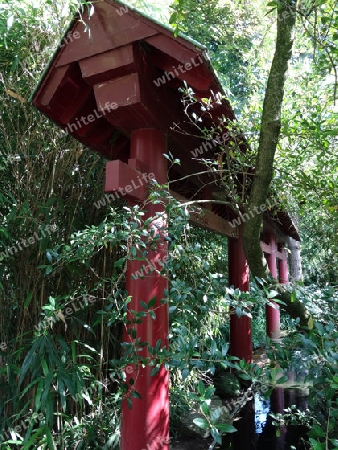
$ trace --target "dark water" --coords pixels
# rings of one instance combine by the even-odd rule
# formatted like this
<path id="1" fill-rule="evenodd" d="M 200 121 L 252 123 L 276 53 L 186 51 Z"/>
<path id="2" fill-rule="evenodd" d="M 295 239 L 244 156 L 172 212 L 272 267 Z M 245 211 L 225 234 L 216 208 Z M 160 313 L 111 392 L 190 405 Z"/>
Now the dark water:
<path id="1" fill-rule="evenodd" d="M 278 413 L 283 413 L 285 409 L 294 405 L 303 412 L 308 406 L 308 399 L 306 390 L 302 389 L 292 389 L 276 388 L 269 399 L 265 399 L 257 393 L 253 399 L 248 402 L 239 414 L 240 419 L 234 422 L 234 426 L 238 429 L 238 432 L 224 437 L 222 446 L 217 445 L 214 447 L 211 446 L 212 439 L 207 440 L 199 438 L 200 439 L 181 440 L 174 442 L 170 449 L 175 450 L 208 450 L 210 449 L 221 450 L 308 450 L 309 446 L 306 446 L 306 428 L 299 426 L 293 426 L 285 427 L 280 429 L 280 436 L 276 436 L 276 427 L 272 425 L 273 419 L 269 416 L 269 412 Z"/>
<path id="2" fill-rule="evenodd" d="M 241 414 L 242 418 L 234 424 L 239 431 L 233 437 L 231 441 L 221 448 L 235 450 L 307 450 L 306 442 L 306 428 L 299 426 L 295 426 L 283 427 L 279 429 L 279 433 L 276 433 L 276 427 L 272 425 L 273 419 L 269 415 L 270 412 L 277 413 L 284 413 L 284 409 L 294 405 L 301 410 L 305 410 L 308 405 L 308 399 L 303 390 L 276 388 L 269 399 L 265 399 L 256 393 L 254 400 L 253 400 L 246 405 Z"/>

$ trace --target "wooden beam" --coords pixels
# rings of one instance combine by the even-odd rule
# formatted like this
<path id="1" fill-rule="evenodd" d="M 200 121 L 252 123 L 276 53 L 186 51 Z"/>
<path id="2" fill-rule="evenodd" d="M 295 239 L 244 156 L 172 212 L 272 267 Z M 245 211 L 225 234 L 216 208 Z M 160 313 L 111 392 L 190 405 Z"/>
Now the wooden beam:
<path id="1" fill-rule="evenodd" d="M 163 84 L 167 83 L 174 79 L 178 79 L 182 81 L 185 81 L 191 86 L 199 91 L 207 91 L 211 83 L 211 75 L 203 64 L 202 56 L 197 55 L 181 65 L 180 61 L 168 55 L 156 50 L 150 53 L 150 58 L 154 65 L 164 71 L 164 75 L 158 78 L 164 80 Z M 162 84 L 160 81 L 156 80 L 160 87 Z"/>
<path id="2" fill-rule="evenodd" d="M 134 200 L 139 200 L 143 201 L 146 199 L 147 187 L 147 174 L 143 174 L 134 168 L 126 164 L 119 160 L 115 160 L 106 162 L 106 173 L 105 192 L 114 192 L 118 199 L 121 196 Z M 118 190 L 119 194 L 116 194 Z"/>
<path id="3" fill-rule="evenodd" d="M 64 66 L 55 70 L 50 71 L 48 83 L 44 82 L 42 86 L 40 97 L 40 105 L 44 107 L 48 106 L 57 90 L 59 88 L 62 81 L 66 76 L 69 71 L 70 71 L 69 66 Z"/>
<path id="4" fill-rule="evenodd" d="M 238 239 L 239 233 L 237 225 L 236 226 L 232 226 L 229 221 L 226 220 L 212 212 L 198 205 L 198 202 L 195 206 L 191 205 L 189 210 L 190 214 L 190 221 L 195 224 L 200 226 L 203 228 L 216 232 L 221 235 L 229 237 Z M 170 194 L 177 200 L 183 203 L 187 203 L 189 200 L 177 193 L 170 190 Z M 198 209 L 198 211 L 191 211 L 191 208 Z"/>
<path id="5" fill-rule="evenodd" d="M 180 62 L 184 64 L 189 62 L 193 59 L 203 54 L 201 50 L 197 53 L 196 49 L 192 50 L 187 47 L 185 42 L 183 46 L 177 39 L 173 39 L 171 36 L 167 36 L 161 33 L 147 37 L 145 41 L 162 52 L 174 58 Z"/>
<path id="6" fill-rule="evenodd" d="M 282 253 L 278 251 L 276 251 L 276 258 L 280 260 L 283 260 L 284 258 L 284 257 L 283 253 Z"/>
<path id="7" fill-rule="evenodd" d="M 260 245 L 263 252 L 267 254 L 271 254 L 272 253 L 271 246 L 262 241 L 260 241 Z"/>
<path id="8" fill-rule="evenodd" d="M 272 252 L 271 245 L 264 243 L 266 242 L 260 241 L 260 245 L 262 250 L 265 254 L 271 254 Z M 276 254 L 276 258 L 282 260 L 284 259 L 284 256 L 282 252 L 278 251 L 276 251 L 275 254 Z"/>
<path id="9" fill-rule="evenodd" d="M 130 43 L 129 45 L 108 51 L 79 61 L 79 65 L 82 73 L 83 79 L 86 80 L 89 84 L 93 85 L 113 79 L 121 77 L 137 71 L 137 67 L 134 58 L 133 47 Z"/>

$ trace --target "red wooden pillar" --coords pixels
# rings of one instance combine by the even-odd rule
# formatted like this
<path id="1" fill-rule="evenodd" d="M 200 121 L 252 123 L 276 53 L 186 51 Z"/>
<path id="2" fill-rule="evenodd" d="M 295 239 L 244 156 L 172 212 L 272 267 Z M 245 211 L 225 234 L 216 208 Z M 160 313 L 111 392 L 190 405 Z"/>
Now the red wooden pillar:
<path id="1" fill-rule="evenodd" d="M 278 387 L 272 390 L 270 401 L 271 399 L 271 411 L 274 413 L 278 413 L 283 414 L 284 412 L 284 388 L 280 388 Z"/>
<path id="2" fill-rule="evenodd" d="M 266 308 L 266 328 L 268 337 L 274 340 L 280 339 L 280 308 L 276 303 L 272 302 L 270 303 L 274 303 L 275 307 L 267 305 Z M 274 234 L 270 234 L 269 238 L 269 242 L 271 251 L 267 256 L 267 261 L 270 272 L 273 278 L 277 278 L 277 248 L 276 239 Z"/>
<path id="3" fill-rule="evenodd" d="M 122 405 L 121 444 L 120 450 L 169 450 L 169 372 L 162 366 L 157 374 L 153 376 L 150 375 L 152 368 L 147 365 L 146 367 L 128 365 L 126 369 L 126 375 L 129 388 L 129 394 L 134 390 L 141 394 L 142 399 L 132 398 L 132 408 L 130 409 L 125 398 Z M 168 341 L 168 305 L 160 303 L 168 286 L 168 280 L 152 269 L 162 270 L 161 262 L 165 264 L 167 253 L 167 247 L 163 239 L 159 240 L 156 250 L 148 252 L 147 261 L 136 261 L 132 260 L 128 262 L 126 288 L 132 299 L 128 305 L 128 309 L 138 311 L 143 310 L 140 305 L 140 301 L 147 303 L 156 296 L 156 304 L 154 308 L 156 316 L 156 321 L 148 315 L 141 324 L 128 326 L 136 328 L 136 336 L 142 342 L 148 342 L 151 346 L 155 346 L 157 341 L 161 340 L 161 347 L 167 347 Z M 150 174 L 154 174 L 156 181 L 162 184 L 167 182 L 167 163 L 162 153 L 166 153 L 166 137 L 163 132 L 152 129 L 141 129 L 133 132 L 131 136 L 131 148 L 129 165 L 143 166 L 143 170 Z M 155 216 L 157 212 L 163 212 L 163 205 L 147 204 L 145 219 Z M 159 228 L 165 225 L 165 217 L 161 215 L 150 226 L 155 234 L 160 233 Z M 125 332 L 124 341 L 129 343 L 132 339 L 131 335 Z M 143 270 L 144 278 L 131 276 Z M 143 357 L 149 356 L 145 348 L 139 354 Z M 128 318 L 133 319 L 132 315 L 128 313 Z"/>
<path id="4" fill-rule="evenodd" d="M 284 388 L 278 388 L 273 389 L 270 399 L 271 405 L 271 412 L 274 413 L 284 414 L 285 402 L 284 398 L 285 392 Z M 280 437 L 276 439 L 276 444 L 273 448 L 276 450 L 282 450 L 285 448 L 285 444 L 287 429 L 285 426 L 282 426 L 280 432 Z"/>
<path id="5" fill-rule="evenodd" d="M 288 282 L 288 263 L 287 259 L 286 250 L 284 244 L 281 244 L 280 247 L 280 251 L 282 254 L 283 258 L 280 260 L 279 261 L 279 282 L 282 284 L 287 284 Z"/>
<path id="6" fill-rule="evenodd" d="M 249 269 L 244 252 L 243 247 L 242 231 L 240 227 L 238 239 L 229 239 L 228 249 L 229 271 L 229 284 L 243 291 L 249 291 Z M 232 356 L 236 356 L 249 362 L 252 362 L 252 347 L 251 324 L 251 319 L 247 316 L 238 317 L 233 310 L 230 319 L 230 352 Z"/>

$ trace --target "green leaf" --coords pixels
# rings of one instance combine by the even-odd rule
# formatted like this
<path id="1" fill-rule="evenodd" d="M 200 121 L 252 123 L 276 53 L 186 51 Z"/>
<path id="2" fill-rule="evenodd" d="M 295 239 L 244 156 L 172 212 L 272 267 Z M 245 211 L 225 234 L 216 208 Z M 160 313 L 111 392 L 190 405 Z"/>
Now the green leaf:
<path id="1" fill-rule="evenodd" d="M 139 392 L 135 391 L 132 391 L 131 396 L 135 398 L 141 399 L 142 398 Z"/>
<path id="2" fill-rule="evenodd" d="M 292 291 L 290 299 L 291 303 L 295 302 L 297 297 L 296 291 L 294 291 L 296 290 Z"/>
<path id="3" fill-rule="evenodd" d="M 160 352 L 159 351 L 161 347 L 162 343 L 161 339 L 158 339 L 155 345 L 156 352 Z"/>
<path id="4" fill-rule="evenodd" d="M 314 326 L 314 322 L 312 317 L 311 315 L 308 321 L 308 327 L 311 331 L 312 330 Z"/>
<path id="5" fill-rule="evenodd" d="M 193 421 L 195 425 L 202 429 L 206 429 L 209 428 L 209 424 L 207 420 L 203 418 L 195 418 Z"/>
<path id="6" fill-rule="evenodd" d="M 182 379 L 183 381 L 188 377 L 190 372 L 189 369 L 185 368 L 181 371 Z"/>
<path id="7" fill-rule="evenodd" d="M 312 450 L 324 450 L 324 448 L 321 443 L 320 443 L 316 440 L 312 438 L 309 438 L 309 440 L 312 446 Z"/>
<path id="8" fill-rule="evenodd" d="M 38 411 L 41 405 L 41 400 L 42 394 L 44 390 L 43 378 L 42 380 L 41 378 L 38 384 L 37 391 L 34 399 L 35 403 L 35 407 Z"/>
<path id="9" fill-rule="evenodd" d="M 216 443 L 220 444 L 221 446 L 222 442 L 222 437 L 218 430 L 216 428 L 212 428 L 211 431 L 211 435 Z"/>
<path id="10" fill-rule="evenodd" d="M 29 384 L 26 387 L 20 394 L 20 399 L 24 397 L 24 396 L 29 390 L 32 386 L 38 383 L 42 384 L 42 379 L 40 378 L 38 379 L 37 379 L 33 381 Z"/>
<path id="11" fill-rule="evenodd" d="M 211 415 L 210 414 L 210 409 L 208 405 L 207 406 L 206 402 L 203 402 L 200 406 L 201 411 L 207 416 Z"/>
<path id="12" fill-rule="evenodd" d="M 53 267 L 51 266 L 46 266 L 45 273 L 47 275 L 48 275 L 53 271 Z"/>
<path id="13" fill-rule="evenodd" d="M 237 373 L 236 375 L 240 378 L 244 380 L 251 380 L 251 378 L 248 374 L 242 373 Z"/>
<path id="14" fill-rule="evenodd" d="M 35 443 L 36 443 L 38 436 L 46 432 L 47 428 L 46 426 L 42 426 L 34 432 L 29 440 L 25 445 L 25 448 L 30 449 L 31 446 Z"/>
<path id="15" fill-rule="evenodd" d="M 55 448 L 52 435 L 48 427 L 46 429 L 46 434 L 47 442 L 49 450 L 54 450 Z"/>
<path id="16" fill-rule="evenodd" d="M 227 433 L 233 433 L 237 432 L 237 429 L 231 425 L 229 424 L 224 424 L 220 423 L 222 424 L 216 424 L 215 427 L 220 431 Z"/>
<path id="17" fill-rule="evenodd" d="M 214 424 L 218 421 L 221 415 L 221 408 L 218 408 L 211 410 L 210 415 L 211 423 Z"/>
<path id="18" fill-rule="evenodd" d="M 175 12 L 170 16 L 169 20 L 169 24 L 174 25 L 172 24 L 176 24 L 178 14 L 177 16 L 177 12 Z M 168 159 L 170 159 L 167 154 L 163 155 Z"/>
<path id="19" fill-rule="evenodd" d="M 153 368 L 150 374 L 150 376 L 154 376 L 155 375 L 159 372 L 160 368 L 160 366 L 157 366 Z"/>
<path id="20" fill-rule="evenodd" d="M 276 379 L 276 384 L 283 384 L 287 382 L 288 381 L 288 377 L 286 376 L 282 376 L 282 377 L 277 380 Z"/>
<path id="21" fill-rule="evenodd" d="M 272 290 L 268 292 L 267 296 L 270 300 L 271 299 L 277 296 L 278 294 L 278 292 L 276 290 Z"/>
<path id="22" fill-rule="evenodd" d="M 208 399 L 212 399 L 210 398 L 214 395 L 215 391 L 215 388 L 212 386 L 208 386 L 208 387 L 205 392 L 205 398 Z"/>
<path id="23" fill-rule="evenodd" d="M 72 359 L 74 366 L 76 363 L 76 345 L 74 341 L 73 340 L 71 344 L 72 355 Z"/>
<path id="24" fill-rule="evenodd" d="M 155 306 L 156 304 L 156 296 L 154 296 L 148 303 L 148 307 L 149 309 Z"/>
<path id="25" fill-rule="evenodd" d="M 42 359 L 41 361 L 41 365 L 43 370 L 44 376 L 47 376 L 49 372 L 49 367 L 48 369 L 47 363 L 45 359 Z"/>
<path id="26" fill-rule="evenodd" d="M 205 392 L 205 386 L 204 384 L 200 379 L 197 386 L 197 389 L 198 393 L 202 396 L 204 396 Z"/>
<path id="27" fill-rule="evenodd" d="M 117 268 L 121 267 L 125 264 L 126 258 L 124 257 L 122 258 L 121 258 L 114 262 L 114 267 Z"/>
<path id="28" fill-rule="evenodd" d="M 326 434 L 326 433 L 319 425 L 315 424 L 314 424 L 312 428 L 311 432 L 315 432 L 315 434 L 318 438 L 319 437 L 325 438 Z"/>
<path id="29" fill-rule="evenodd" d="M 27 354 L 24 361 L 20 371 L 19 386 L 20 386 L 29 369 L 32 366 L 34 353 L 31 349 Z"/>

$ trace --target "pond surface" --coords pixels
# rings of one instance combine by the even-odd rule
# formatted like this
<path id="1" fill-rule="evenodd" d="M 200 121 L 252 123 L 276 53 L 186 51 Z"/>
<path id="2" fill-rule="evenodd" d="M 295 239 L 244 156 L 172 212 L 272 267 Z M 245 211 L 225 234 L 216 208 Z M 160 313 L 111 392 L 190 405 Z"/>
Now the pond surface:
<path id="1" fill-rule="evenodd" d="M 285 427 L 280 429 L 280 436 L 276 436 L 276 427 L 272 425 L 273 419 L 269 416 L 269 412 L 278 413 L 283 413 L 285 408 L 295 405 L 300 410 L 306 410 L 308 405 L 307 389 L 302 389 L 290 388 L 286 389 L 282 388 L 276 388 L 269 399 L 265 399 L 258 394 L 246 404 L 239 414 L 240 419 L 234 422 L 234 426 L 238 429 L 238 432 L 225 438 L 222 446 L 217 445 L 214 447 L 211 446 L 212 439 L 207 440 L 200 438 L 174 441 L 171 447 L 172 450 L 228 450 L 309 450 L 305 443 L 306 429 L 299 426 L 295 426 Z"/>

